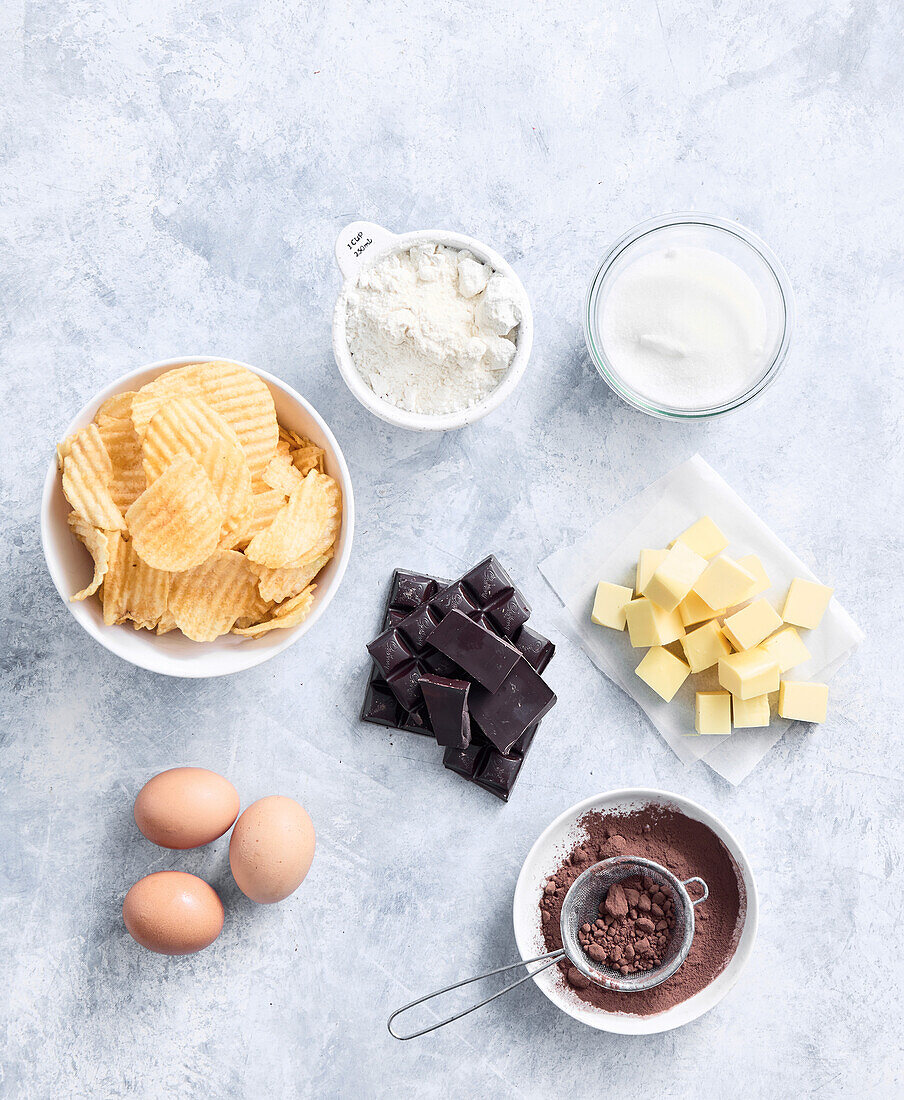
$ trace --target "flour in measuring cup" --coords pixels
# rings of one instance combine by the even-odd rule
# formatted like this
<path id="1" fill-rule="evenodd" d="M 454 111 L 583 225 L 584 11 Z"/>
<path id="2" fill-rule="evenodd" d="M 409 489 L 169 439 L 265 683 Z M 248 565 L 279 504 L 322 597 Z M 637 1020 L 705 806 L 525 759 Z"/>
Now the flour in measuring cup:
<path id="1" fill-rule="evenodd" d="M 346 327 L 347 344 L 355 367 L 376 395 L 402 410 L 433 415 L 460 411 L 478 403 L 499 386 L 514 357 L 521 314 L 519 291 L 510 279 L 477 260 L 472 253 L 428 241 L 390 255 L 360 273 L 347 298 Z"/>

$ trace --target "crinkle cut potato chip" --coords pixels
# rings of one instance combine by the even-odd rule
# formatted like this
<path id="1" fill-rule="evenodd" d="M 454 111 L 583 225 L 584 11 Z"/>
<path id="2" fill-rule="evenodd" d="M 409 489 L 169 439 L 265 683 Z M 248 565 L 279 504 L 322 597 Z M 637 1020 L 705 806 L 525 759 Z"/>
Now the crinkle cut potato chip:
<path id="1" fill-rule="evenodd" d="M 267 489 L 261 482 L 257 485 L 253 487 L 252 518 L 246 537 L 249 541 L 257 534 L 269 528 L 278 513 L 289 497 L 280 490 Z"/>
<path id="2" fill-rule="evenodd" d="M 245 555 L 231 550 L 219 550 L 204 562 L 192 569 L 173 576 L 169 595 L 168 610 L 185 636 L 197 642 L 211 641 L 230 631 L 240 617 L 248 616 L 251 610 L 261 604 L 257 588 L 257 579 Z"/>
<path id="3" fill-rule="evenodd" d="M 271 618 L 261 623 L 244 628 L 235 628 L 234 633 L 248 637 L 258 637 L 274 629 L 286 629 L 298 625 L 306 619 L 312 608 L 316 586 L 311 584 L 302 593 L 288 600 L 274 609 Z"/>
<path id="4" fill-rule="evenodd" d="M 267 529 L 254 536 L 245 551 L 248 557 L 262 565 L 274 568 L 287 565 L 300 566 L 322 554 L 335 540 L 335 535 L 324 543 L 329 533 L 333 530 L 340 502 L 338 487 L 333 480 L 312 470 L 293 492 Z"/>
<path id="5" fill-rule="evenodd" d="M 240 445 L 215 440 L 198 460 L 210 480 L 223 512 L 224 517 L 219 540 L 219 548 L 230 550 L 250 536 L 250 531 L 253 519 L 253 497 L 250 471 Z"/>
<path id="6" fill-rule="evenodd" d="M 226 420 L 205 401 L 197 396 L 172 397 L 162 402 L 148 424 L 142 443 L 143 464 L 149 484 L 161 475 L 178 454 L 187 454 L 199 461 L 208 448 L 215 442 L 225 442 L 242 451 L 238 437 Z"/>
<path id="7" fill-rule="evenodd" d="M 141 447 L 130 418 L 106 417 L 98 421 L 98 429 L 111 463 L 111 473 L 109 488 L 112 499 L 121 512 L 125 512 L 148 485 L 143 466 Z"/>
<path id="8" fill-rule="evenodd" d="M 172 572 L 181 572 L 202 563 L 216 550 L 223 521 L 223 512 L 210 480 L 200 465 L 191 457 L 183 454 L 176 457 L 172 463 L 129 508 L 126 514 L 126 522 L 136 552 L 143 561 L 154 568 Z"/>
<path id="9" fill-rule="evenodd" d="M 308 552 L 295 561 L 289 563 L 289 567 L 298 568 L 310 563 L 333 547 L 339 536 L 342 521 L 341 498 L 341 491 L 337 482 L 327 475 L 320 474 L 315 471 L 309 475 L 315 477 L 322 486 L 327 499 L 329 519 L 319 539 Z"/>
<path id="10" fill-rule="evenodd" d="M 162 403 L 170 398 L 201 396 L 192 374 L 193 366 L 175 368 L 165 372 L 146 384 L 133 396 L 131 406 L 131 415 L 137 435 L 142 442 L 151 420 Z"/>
<path id="11" fill-rule="evenodd" d="M 135 395 L 135 391 L 125 391 L 111 396 L 102 403 L 95 414 L 94 421 L 99 424 L 106 419 L 127 419 L 131 420 L 132 400 Z"/>
<path id="12" fill-rule="evenodd" d="M 303 478 L 298 469 L 294 466 L 289 452 L 277 452 L 270 461 L 262 476 L 262 482 L 271 488 L 281 490 L 287 498 L 301 482 Z"/>
<path id="13" fill-rule="evenodd" d="M 163 402 L 169 398 L 194 396 L 203 400 L 222 416 L 237 435 L 246 456 L 253 478 L 259 479 L 276 450 L 279 430 L 272 394 L 264 381 L 248 369 L 231 362 L 220 360 L 177 368 L 159 376 L 140 390 L 132 401 L 132 415 L 139 438 L 144 438 L 151 420 Z"/>
<path id="14" fill-rule="evenodd" d="M 110 538 L 113 534 L 119 539 L 119 532 L 108 532 L 95 527 L 74 511 L 66 518 L 71 530 L 87 548 L 94 561 L 94 575 L 90 584 L 69 598 L 74 602 L 83 600 L 96 592 L 102 583 L 107 572 L 109 564 Z"/>
<path id="15" fill-rule="evenodd" d="M 330 547 L 328 551 L 321 555 L 308 565 L 294 568 L 286 567 L 271 569 L 253 562 L 250 564 L 258 577 L 258 589 L 263 600 L 279 603 L 301 593 L 333 557 L 334 548 Z"/>
<path id="16" fill-rule="evenodd" d="M 235 431 L 245 452 L 253 479 L 260 478 L 276 450 L 278 438 L 278 425 L 273 397 L 266 383 L 258 376 L 246 368 L 229 361 L 222 360 L 199 365 L 196 369 L 204 398 L 222 415 Z"/>
<path id="17" fill-rule="evenodd" d="M 112 477 L 112 465 L 96 423 L 92 423 L 76 432 L 57 449 L 62 461 L 62 485 L 64 494 L 73 510 L 94 526 L 104 530 L 122 530 L 125 526 L 122 514 L 113 499 L 109 488 Z"/>
<path id="18" fill-rule="evenodd" d="M 171 580 L 170 574 L 147 565 L 136 553 L 134 543 L 117 531 L 111 551 L 109 566 L 103 587 L 103 612 L 105 624 L 110 625 L 132 620 L 137 628 L 155 629 L 166 612 Z"/>

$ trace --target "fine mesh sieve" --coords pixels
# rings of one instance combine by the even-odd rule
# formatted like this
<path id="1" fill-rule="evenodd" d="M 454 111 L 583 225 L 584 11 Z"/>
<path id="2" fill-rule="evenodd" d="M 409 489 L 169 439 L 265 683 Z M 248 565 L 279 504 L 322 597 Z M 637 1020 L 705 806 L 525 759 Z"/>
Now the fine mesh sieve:
<path id="1" fill-rule="evenodd" d="M 697 875 L 681 881 L 664 867 L 652 861 L 638 857 L 618 856 L 592 865 L 571 884 L 563 903 L 560 919 L 561 949 L 499 968 L 451 985 L 413 1001 L 392 1013 L 388 1021 L 389 1032 L 397 1039 L 406 1040 L 425 1034 L 454 1021 L 501 996 L 565 958 L 588 979 L 601 987 L 618 992 L 640 992 L 658 986 L 676 972 L 688 956 L 694 933 L 694 907 L 708 898 L 708 886 Z M 577 936 L 583 924 L 591 924 L 599 918 L 601 904 L 611 886 L 634 877 L 646 878 L 656 883 L 672 899 L 675 924 L 661 964 L 652 969 L 624 975 L 613 969 L 599 965 L 587 955 Z M 536 962 L 544 964 L 502 990 L 454 1015 L 412 1033 L 400 1034 L 393 1029 L 393 1021 L 408 1010 L 458 988 Z M 700 897 L 692 900 L 686 888 L 689 883 L 697 883 L 703 889 Z"/>
<path id="2" fill-rule="evenodd" d="M 676 972 L 687 957 L 694 936 L 694 906 L 708 897 L 708 888 L 701 878 L 693 877 L 683 882 L 661 865 L 643 858 L 626 856 L 612 858 L 591 866 L 578 877 L 569 889 L 562 907 L 560 925 L 564 951 L 572 965 L 597 985 L 620 992 L 640 992 L 659 985 Z M 600 914 L 600 905 L 610 887 L 616 883 L 635 877 L 646 878 L 656 883 L 672 900 L 675 921 L 662 963 L 652 969 L 625 975 L 596 963 L 585 952 L 578 939 L 578 933 L 583 924 L 595 922 Z M 690 898 L 685 885 L 692 882 L 699 883 L 703 889 L 701 897 L 695 901 Z"/>

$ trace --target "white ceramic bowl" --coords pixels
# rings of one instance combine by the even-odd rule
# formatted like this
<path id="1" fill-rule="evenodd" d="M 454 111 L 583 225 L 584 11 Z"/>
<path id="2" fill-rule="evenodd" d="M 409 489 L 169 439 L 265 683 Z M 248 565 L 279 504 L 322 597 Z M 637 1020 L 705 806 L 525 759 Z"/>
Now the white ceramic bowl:
<path id="1" fill-rule="evenodd" d="M 746 890 L 746 915 L 736 951 L 727 966 L 706 988 L 687 1000 L 659 1014 L 646 1016 L 607 1012 L 581 1000 L 561 982 L 559 967 L 552 967 L 535 977 L 536 983 L 547 997 L 562 1011 L 593 1028 L 619 1034 L 651 1034 L 672 1030 L 697 1018 L 716 1005 L 735 984 L 748 961 L 754 945 L 758 921 L 758 900 L 752 869 L 737 840 L 721 822 L 697 803 L 672 793 L 653 789 L 631 788 L 607 792 L 587 799 L 570 808 L 548 826 L 535 843 L 525 860 L 516 885 L 513 907 L 514 933 L 522 959 L 534 958 L 545 951 L 542 937 L 539 905 L 543 884 L 558 868 L 563 857 L 582 835 L 576 825 L 588 811 L 626 811 L 650 802 L 671 804 L 688 816 L 707 825 L 723 843 L 737 864 Z"/>
<path id="2" fill-rule="evenodd" d="M 461 428 L 482 418 L 500 406 L 516 388 L 526 368 L 532 347 L 533 321 L 528 297 L 518 276 L 504 258 L 481 242 L 466 235 L 440 230 L 423 230 L 399 235 L 373 223 L 357 221 L 347 226 L 338 236 L 335 247 L 336 260 L 344 279 L 333 316 L 332 339 L 334 356 L 341 375 L 349 389 L 362 405 L 385 422 L 414 431 L 445 431 Z M 356 368 L 348 348 L 346 333 L 347 296 L 364 265 L 370 266 L 392 252 L 401 251 L 424 241 L 432 241 L 460 250 L 467 249 L 478 259 L 510 279 L 520 294 L 521 319 L 514 357 L 502 381 L 486 398 L 471 407 L 457 412 L 435 415 L 414 413 L 401 409 L 382 399 L 370 388 Z"/>
<path id="3" fill-rule="evenodd" d="M 93 570 L 90 555 L 70 532 L 66 519 L 70 509 L 62 491 L 55 455 L 45 478 L 41 514 L 41 538 L 47 566 L 58 592 L 75 619 L 96 641 L 121 658 L 144 669 L 166 675 L 189 678 L 221 676 L 249 669 L 277 655 L 315 626 L 338 589 L 346 569 L 351 550 L 354 526 L 354 504 L 350 476 L 342 451 L 325 421 L 305 399 L 276 377 L 247 364 L 242 364 L 265 380 L 272 392 L 280 424 L 312 439 L 325 450 L 326 472 L 340 483 L 343 496 L 343 524 L 335 555 L 318 577 L 313 609 L 306 620 L 294 628 L 272 631 L 254 640 L 227 635 L 208 643 L 192 642 L 176 630 L 160 636 L 146 630 L 136 630 L 129 624 L 105 626 L 99 600 L 95 597 L 72 603 L 69 596 L 89 583 Z M 218 358 L 214 356 L 194 356 L 154 362 L 119 378 L 88 403 L 60 435 L 61 439 L 89 423 L 100 404 L 115 393 L 137 389 L 168 369 Z"/>

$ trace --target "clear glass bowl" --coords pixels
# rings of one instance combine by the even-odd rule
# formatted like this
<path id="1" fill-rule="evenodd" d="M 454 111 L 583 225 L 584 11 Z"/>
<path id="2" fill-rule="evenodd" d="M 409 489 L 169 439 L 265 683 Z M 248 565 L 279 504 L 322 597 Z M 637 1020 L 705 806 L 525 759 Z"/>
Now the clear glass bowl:
<path id="1" fill-rule="evenodd" d="M 613 391 L 632 406 L 650 415 L 669 420 L 696 420 L 723 415 L 751 402 L 775 380 L 787 356 L 795 318 L 794 299 L 788 276 L 778 259 L 761 239 L 736 223 L 714 216 L 696 213 L 673 213 L 640 223 L 616 241 L 608 251 L 591 283 L 586 297 L 583 318 L 585 337 L 590 356 L 599 373 Z M 762 371 L 747 389 L 722 403 L 703 407 L 687 408 L 660 403 L 634 389 L 617 371 L 606 355 L 599 323 L 608 293 L 618 275 L 635 259 L 657 248 L 688 245 L 710 248 L 737 264 L 751 279 L 763 298 L 767 319 L 767 353 Z"/>

